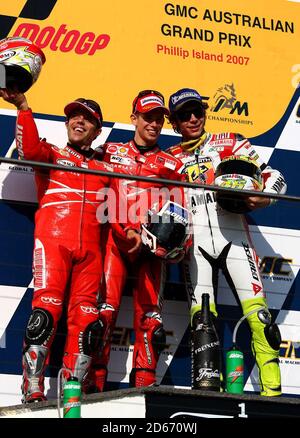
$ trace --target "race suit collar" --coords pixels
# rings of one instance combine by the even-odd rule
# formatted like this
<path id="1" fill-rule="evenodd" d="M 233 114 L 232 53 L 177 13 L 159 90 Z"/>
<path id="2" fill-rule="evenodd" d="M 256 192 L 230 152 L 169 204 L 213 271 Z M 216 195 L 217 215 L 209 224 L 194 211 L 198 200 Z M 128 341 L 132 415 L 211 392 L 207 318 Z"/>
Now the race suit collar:
<path id="1" fill-rule="evenodd" d="M 94 150 L 91 148 L 87 149 L 89 150 L 84 150 L 80 148 L 81 147 L 75 144 L 72 144 L 68 142 L 67 145 L 69 147 L 73 149 L 80 154 L 87 158 L 89 158 L 94 154 Z"/>
<path id="2" fill-rule="evenodd" d="M 199 138 L 180 143 L 182 148 L 183 149 L 188 152 L 193 152 L 195 149 L 200 148 L 200 147 L 205 141 L 207 137 L 207 132 L 203 132 L 201 136 Z"/>

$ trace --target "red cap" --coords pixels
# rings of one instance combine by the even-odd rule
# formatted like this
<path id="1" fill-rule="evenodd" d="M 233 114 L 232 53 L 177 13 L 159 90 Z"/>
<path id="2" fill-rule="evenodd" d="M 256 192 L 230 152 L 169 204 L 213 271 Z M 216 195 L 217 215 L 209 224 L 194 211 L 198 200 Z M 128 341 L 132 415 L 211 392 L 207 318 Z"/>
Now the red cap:
<path id="1" fill-rule="evenodd" d="M 67 106 L 64 108 L 64 112 L 68 118 L 74 110 L 79 108 L 80 109 L 84 109 L 90 112 L 94 117 L 97 121 L 100 127 L 102 126 L 103 119 L 102 114 L 100 107 L 98 103 L 92 100 L 83 98 L 79 98 L 74 101 L 66 105 Z"/>
<path id="2" fill-rule="evenodd" d="M 162 108 L 167 116 L 169 113 L 169 109 L 165 106 L 163 96 L 159 93 L 154 91 L 150 91 L 148 92 L 140 92 L 133 102 L 133 113 L 139 112 L 140 113 L 146 113 L 157 108 Z"/>

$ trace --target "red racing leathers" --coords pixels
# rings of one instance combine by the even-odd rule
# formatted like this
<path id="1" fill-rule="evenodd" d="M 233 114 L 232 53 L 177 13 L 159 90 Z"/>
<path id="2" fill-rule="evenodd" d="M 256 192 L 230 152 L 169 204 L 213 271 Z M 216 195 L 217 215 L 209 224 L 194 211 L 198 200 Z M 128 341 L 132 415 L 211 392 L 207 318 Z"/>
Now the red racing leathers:
<path id="1" fill-rule="evenodd" d="M 104 283 L 101 295 L 103 302 L 100 308 L 100 319 L 104 325 L 104 345 L 100 360 L 95 360 L 94 380 L 97 391 L 102 391 L 105 382 L 110 351 L 111 335 L 115 325 L 120 305 L 121 298 L 128 272 L 128 267 L 132 268 L 134 279 L 133 291 L 135 339 L 132 370 L 130 377 L 130 386 L 149 386 L 155 382 L 155 372 L 159 355 L 165 345 L 165 334 L 162 323 L 161 314 L 163 299 L 162 294 L 165 282 L 165 260 L 144 251 L 135 260 L 127 254 L 128 247 L 109 226 L 107 230 L 108 237 L 104 252 Z M 151 177 L 166 178 L 170 181 L 186 179 L 177 172 L 181 164 L 177 159 L 160 150 L 158 146 L 142 150 L 135 145 L 134 140 L 127 143 L 108 143 L 103 146 L 104 160 L 113 165 L 116 172 L 133 175 L 149 177 L 149 182 L 121 179 L 118 182 L 122 198 L 127 200 L 126 205 L 119 207 L 119 212 L 123 214 L 125 209 L 130 216 L 130 222 L 139 223 L 144 220 L 148 209 L 152 207 L 155 202 L 165 202 L 156 194 L 164 185 L 151 182 Z M 180 188 L 175 188 L 171 200 L 176 199 L 179 204 L 184 205 L 184 190 Z M 171 183 L 168 188 L 172 187 Z"/>
<path id="2" fill-rule="evenodd" d="M 39 207 L 35 216 L 34 251 L 33 257 L 34 291 L 32 306 L 33 310 L 26 329 L 23 359 L 24 379 L 23 384 L 24 402 L 29 401 L 33 393 L 43 399 L 43 373 L 47 360 L 49 351 L 63 308 L 63 303 L 67 299 L 67 321 L 68 333 L 65 346 L 64 365 L 82 381 L 89 367 L 93 350 L 98 347 L 101 328 L 98 321 L 97 301 L 102 274 L 102 256 L 100 250 L 100 227 L 96 215 L 99 202 L 96 195 L 99 189 L 109 185 L 110 176 L 100 176 L 60 170 L 39 168 L 36 173 L 36 179 Z M 66 166 L 105 171 L 112 171 L 112 166 L 97 160 L 102 157 L 91 149 L 88 157 L 68 144 L 62 149 L 40 140 L 31 110 L 18 111 L 16 139 L 20 158 Z"/>

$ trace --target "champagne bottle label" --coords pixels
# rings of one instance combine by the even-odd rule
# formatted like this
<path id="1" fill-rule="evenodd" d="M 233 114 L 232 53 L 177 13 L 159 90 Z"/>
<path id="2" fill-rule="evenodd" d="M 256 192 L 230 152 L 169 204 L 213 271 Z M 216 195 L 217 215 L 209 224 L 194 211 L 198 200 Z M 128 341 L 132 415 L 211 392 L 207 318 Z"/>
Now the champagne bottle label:
<path id="1" fill-rule="evenodd" d="M 65 383 L 63 391 L 63 401 L 64 407 L 63 414 L 64 418 L 80 418 L 81 414 L 81 386 L 79 382 L 72 378 Z"/>
<path id="2" fill-rule="evenodd" d="M 193 337 L 192 374 L 193 388 L 199 388 L 220 391 L 220 343 L 213 330 L 204 330 L 194 330 Z"/>
<path id="3" fill-rule="evenodd" d="M 220 371 L 221 365 L 220 344 L 217 332 L 215 328 L 209 306 L 209 294 L 203 294 L 201 312 L 198 312 L 195 316 L 194 324 L 195 328 L 192 333 L 192 388 L 197 389 L 204 389 L 214 391 L 220 391 Z"/>

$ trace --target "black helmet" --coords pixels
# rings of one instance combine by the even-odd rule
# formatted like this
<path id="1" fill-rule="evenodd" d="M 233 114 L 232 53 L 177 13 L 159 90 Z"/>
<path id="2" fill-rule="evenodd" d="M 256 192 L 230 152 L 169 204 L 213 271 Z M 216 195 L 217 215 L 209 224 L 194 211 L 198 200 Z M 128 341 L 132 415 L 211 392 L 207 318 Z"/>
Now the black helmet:
<path id="1" fill-rule="evenodd" d="M 154 213 L 150 210 L 148 214 L 148 222 L 142 225 L 142 240 L 147 249 L 157 256 L 168 259 L 175 258 L 184 248 L 185 243 L 188 239 L 189 219 L 188 211 L 183 207 L 173 202 L 168 201 L 161 209 L 158 213 Z"/>

